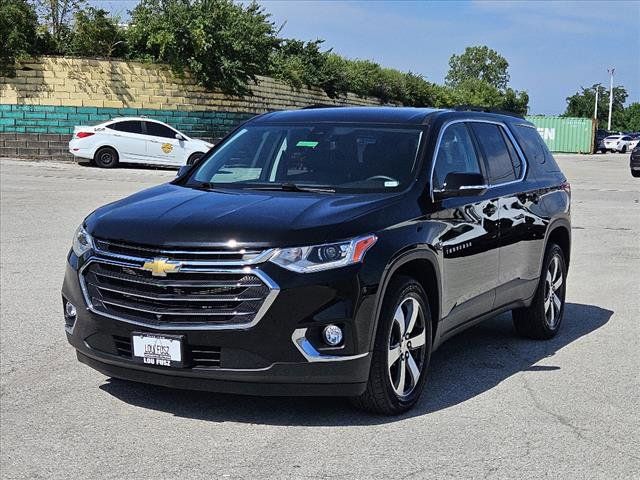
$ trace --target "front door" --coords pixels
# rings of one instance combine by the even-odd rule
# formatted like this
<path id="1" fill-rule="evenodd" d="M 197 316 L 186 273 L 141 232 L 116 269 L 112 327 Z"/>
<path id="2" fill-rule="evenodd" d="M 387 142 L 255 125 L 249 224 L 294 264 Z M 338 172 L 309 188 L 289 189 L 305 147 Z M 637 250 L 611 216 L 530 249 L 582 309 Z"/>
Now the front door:
<path id="1" fill-rule="evenodd" d="M 479 196 L 446 198 L 436 203 L 436 212 L 430 216 L 430 220 L 438 223 L 440 231 L 435 241 L 442 255 L 442 302 L 443 334 L 454 330 L 475 317 L 493 309 L 494 298 L 498 277 L 498 249 L 499 243 L 498 220 L 498 201 L 488 193 Z M 451 172 L 485 174 L 483 166 L 476 144 L 466 123 L 458 122 L 444 127 L 435 160 L 432 183 L 432 188 L 437 190 L 442 188 L 447 174 Z"/>
<path id="2" fill-rule="evenodd" d="M 154 163 L 173 165 L 182 165 L 186 163 L 184 145 L 186 141 L 176 139 L 176 131 L 162 124 L 145 120 L 144 124 L 147 141 L 147 154 Z"/>

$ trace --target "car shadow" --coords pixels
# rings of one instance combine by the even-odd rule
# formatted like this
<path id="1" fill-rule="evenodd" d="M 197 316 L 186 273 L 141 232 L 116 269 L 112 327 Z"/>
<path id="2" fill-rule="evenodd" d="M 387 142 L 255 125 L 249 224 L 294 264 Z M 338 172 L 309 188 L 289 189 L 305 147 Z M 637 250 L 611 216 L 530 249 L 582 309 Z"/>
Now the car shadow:
<path id="1" fill-rule="evenodd" d="M 534 341 L 521 338 L 514 333 L 510 314 L 503 314 L 475 326 L 446 342 L 433 354 L 427 384 L 421 399 L 414 409 L 399 417 L 387 417 L 363 413 L 351 407 L 346 399 L 333 397 L 255 397 L 190 391 L 187 396 L 184 391 L 114 379 L 110 379 L 100 386 L 102 390 L 131 405 L 170 413 L 177 416 L 215 422 L 235 422 L 277 425 L 333 426 L 350 425 L 375 425 L 427 414 L 461 403 L 489 390 L 518 372 L 535 371 L 543 375 L 561 368 L 548 362 L 556 352 L 580 338 L 593 332 L 608 322 L 613 312 L 593 305 L 566 303 L 563 327 L 559 335 L 548 341 Z M 543 360 L 547 360 L 546 365 L 536 365 Z"/>

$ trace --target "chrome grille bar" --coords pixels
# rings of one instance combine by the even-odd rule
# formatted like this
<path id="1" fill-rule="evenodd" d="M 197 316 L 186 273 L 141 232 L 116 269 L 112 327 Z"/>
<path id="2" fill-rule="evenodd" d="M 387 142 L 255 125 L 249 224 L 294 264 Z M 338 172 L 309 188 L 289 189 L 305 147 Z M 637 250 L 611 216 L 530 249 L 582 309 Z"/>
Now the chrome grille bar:
<path id="1" fill-rule="evenodd" d="M 179 260 L 169 257 L 182 263 L 178 272 L 169 272 L 167 277 L 152 276 L 143 266 L 154 258 L 111 253 L 98 250 L 80 269 L 80 283 L 89 309 L 96 314 L 126 322 L 156 329 L 172 330 L 247 329 L 258 323 L 280 292 L 278 287 L 261 269 L 254 267 L 255 258 L 265 261 L 273 254 L 274 250 L 261 251 L 252 259 L 225 261 Z M 150 253 L 169 251 L 159 249 L 148 249 Z"/>

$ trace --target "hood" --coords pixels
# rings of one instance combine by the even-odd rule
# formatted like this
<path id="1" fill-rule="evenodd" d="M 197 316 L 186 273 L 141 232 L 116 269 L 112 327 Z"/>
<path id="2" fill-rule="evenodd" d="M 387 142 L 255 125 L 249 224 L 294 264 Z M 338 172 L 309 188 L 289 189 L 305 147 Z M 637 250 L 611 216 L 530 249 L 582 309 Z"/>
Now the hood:
<path id="1" fill-rule="evenodd" d="M 203 146 L 207 150 L 213 147 L 215 145 L 212 143 L 210 143 L 203 140 L 195 139 L 191 139 L 192 143 L 193 141 L 195 145 L 196 144 Z"/>
<path id="2" fill-rule="evenodd" d="M 396 206 L 403 196 L 384 194 L 322 194 L 302 192 L 272 192 L 244 190 L 204 191 L 166 183 L 141 192 L 96 210 L 85 221 L 88 232 L 97 238 L 164 247 L 177 246 L 201 246 L 224 243 L 234 239 L 240 245 L 250 245 L 267 247 L 315 244 L 348 238 L 377 231 L 396 222 L 395 217 L 404 210 Z"/>

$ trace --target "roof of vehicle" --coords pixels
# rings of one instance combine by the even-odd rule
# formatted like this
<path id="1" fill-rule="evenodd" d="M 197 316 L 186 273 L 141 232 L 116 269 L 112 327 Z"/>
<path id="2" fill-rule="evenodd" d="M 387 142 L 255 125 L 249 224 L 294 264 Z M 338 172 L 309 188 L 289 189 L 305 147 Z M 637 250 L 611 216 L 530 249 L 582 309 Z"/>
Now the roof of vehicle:
<path id="1" fill-rule="evenodd" d="M 346 123 L 369 123 L 392 124 L 419 125 L 424 124 L 429 117 L 444 114 L 455 116 L 474 118 L 483 118 L 490 117 L 503 121 L 516 119 L 521 122 L 528 123 L 524 119 L 503 114 L 490 112 L 481 112 L 476 110 L 466 109 L 459 110 L 428 108 L 381 106 L 379 107 L 334 107 L 306 108 L 297 110 L 277 111 L 261 115 L 251 121 L 258 123 L 305 123 L 309 122 Z"/>
<path id="2" fill-rule="evenodd" d="M 428 115 L 441 110 L 430 108 L 400 107 L 329 107 L 325 108 L 308 108 L 297 110 L 279 111 L 268 113 L 257 118 L 257 122 L 281 123 L 316 122 L 343 122 L 366 123 L 422 124 Z"/>
<path id="3" fill-rule="evenodd" d="M 166 125 L 166 123 L 152 118 L 144 117 L 135 117 L 131 116 L 133 117 L 115 117 L 107 121 L 103 122 L 104 123 L 110 123 L 118 121 L 149 121 L 157 123 L 161 123 Z"/>

